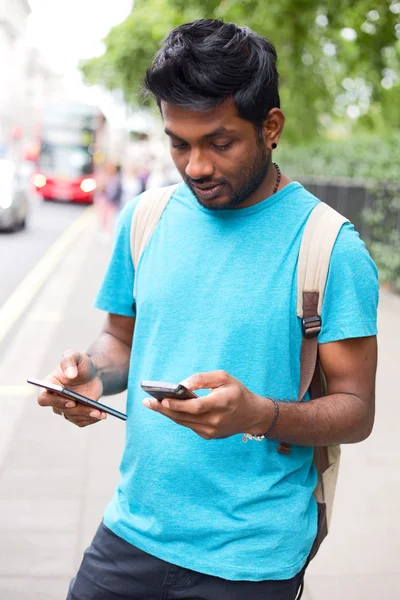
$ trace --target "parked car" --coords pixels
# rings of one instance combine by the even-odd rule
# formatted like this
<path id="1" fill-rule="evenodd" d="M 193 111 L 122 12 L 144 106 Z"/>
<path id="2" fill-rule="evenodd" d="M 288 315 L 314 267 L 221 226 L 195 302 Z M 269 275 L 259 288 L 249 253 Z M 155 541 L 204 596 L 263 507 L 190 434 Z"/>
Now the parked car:
<path id="1" fill-rule="evenodd" d="M 12 161 L 2 158 L 0 161 L 0 229 L 13 230 L 21 229 L 25 227 L 27 218 L 29 198 L 29 191 L 23 177 L 19 174 L 16 166 Z"/>

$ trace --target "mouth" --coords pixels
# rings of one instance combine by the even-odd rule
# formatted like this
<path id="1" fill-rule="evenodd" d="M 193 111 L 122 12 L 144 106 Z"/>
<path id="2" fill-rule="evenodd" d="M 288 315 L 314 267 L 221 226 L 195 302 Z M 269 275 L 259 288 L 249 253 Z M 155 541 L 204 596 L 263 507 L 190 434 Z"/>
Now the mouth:
<path id="1" fill-rule="evenodd" d="M 208 186 L 200 186 L 193 183 L 191 184 L 193 189 L 198 196 L 205 199 L 212 199 L 218 196 L 224 184 L 219 184 Z"/>

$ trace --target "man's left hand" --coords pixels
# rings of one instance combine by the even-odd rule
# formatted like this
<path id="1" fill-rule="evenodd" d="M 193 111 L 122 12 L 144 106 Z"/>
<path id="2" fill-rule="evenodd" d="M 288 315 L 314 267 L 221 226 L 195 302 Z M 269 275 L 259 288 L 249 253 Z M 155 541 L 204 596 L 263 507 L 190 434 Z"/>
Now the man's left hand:
<path id="1" fill-rule="evenodd" d="M 274 404 L 267 399 L 253 393 L 249 390 L 239 381 L 224 371 L 211 371 L 213 372 L 195 374 L 181 383 L 191 391 L 202 389 L 212 389 L 208 395 L 188 400 L 178 400 L 167 398 L 161 402 L 153 398 L 147 398 L 142 402 L 147 407 L 164 415 L 180 425 L 190 428 L 201 437 L 205 439 L 225 438 L 236 434 L 243 433 L 261 434 L 267 430 L 273 418 L 274 412 Z"/>

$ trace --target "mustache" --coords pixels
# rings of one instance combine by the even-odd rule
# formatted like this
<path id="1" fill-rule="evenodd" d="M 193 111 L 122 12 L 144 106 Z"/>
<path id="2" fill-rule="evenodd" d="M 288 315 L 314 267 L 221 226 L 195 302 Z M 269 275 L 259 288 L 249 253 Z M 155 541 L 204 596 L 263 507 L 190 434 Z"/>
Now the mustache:
<path id="1" fill-rule="evenodd" d="M 228 183 L 225 179 L 219 180 L 215 180 L 208 178 L 203 178 L 193 179 L 185 176 L 184 180 L 186 184 L 190 187 L 192 187 L 195 185 L 206 185 L 215 186 L 224 184 Z"/>

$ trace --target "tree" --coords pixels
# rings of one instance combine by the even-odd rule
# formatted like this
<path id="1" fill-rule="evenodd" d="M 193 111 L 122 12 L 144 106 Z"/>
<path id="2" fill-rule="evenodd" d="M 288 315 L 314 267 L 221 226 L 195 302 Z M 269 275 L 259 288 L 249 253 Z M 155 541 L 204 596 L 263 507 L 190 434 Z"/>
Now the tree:
<path id="1" fill-rule="evenodd" d="M 106 54 L 81 64 L 87 82 L 100 83 L 111 89 L 122 89 L 128 103 L 140 103 L 140 88 L 144 73 L 164 36 L 174 27 L 197 18 L 220 18 L 250 27 L 273 42 L 278 49 L 282 104 L 287 117 L 286 136 L 293 140 L 307 140 L 315 136 L 321 127 L 330 127 L 338 119 L 358 118 L 359 127 L 375 129 L 398 124 L 397 107 L 400 101 L 400 89 L 398 73 L 400 60 L 400 2 L 396 0 L 284 0 L 268 3 L 263 0 L 143 0 L 136 0 L 131 13 L 125 21 L 111 30 L 105 40 Z"/>

